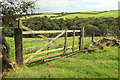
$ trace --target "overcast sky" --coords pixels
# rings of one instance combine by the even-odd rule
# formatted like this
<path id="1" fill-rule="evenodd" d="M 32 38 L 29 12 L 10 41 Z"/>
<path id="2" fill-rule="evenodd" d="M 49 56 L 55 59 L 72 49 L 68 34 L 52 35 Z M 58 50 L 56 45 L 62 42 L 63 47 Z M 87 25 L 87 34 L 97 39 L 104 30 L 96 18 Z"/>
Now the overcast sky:
<path id="1" fill-rule="evenodd" d="M 106 11 L 113 10 L 118 10 L 118 3 L 120 0 L 38 0 L 36 3 L 36 8 L 41 8 L 34 11 L 36 12 L 40 12 L 44 13 L 49 12 L 81 12 L 96 11 L 104 11 L 108 10 Z"/>

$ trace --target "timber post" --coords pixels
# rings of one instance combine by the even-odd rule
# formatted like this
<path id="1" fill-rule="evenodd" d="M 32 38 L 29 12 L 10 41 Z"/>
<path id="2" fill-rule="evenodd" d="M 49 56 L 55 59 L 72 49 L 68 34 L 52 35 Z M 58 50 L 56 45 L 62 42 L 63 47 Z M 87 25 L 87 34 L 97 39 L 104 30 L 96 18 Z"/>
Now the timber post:
<path id="1" fill-rule="evenodd" d="M 16 62 L 19 64 L 23 64 L 23 51 L 22 38 L 22 29 L 18 28 L 17 27 L 14 31 L 14 35 L 15 43 L 15 52 Z M 18 27 L 19 27 L 19 26 L 18 25 Z"/>
<path id="2" fill-rule="evenodd" d="M 18 20 L 18 28 L 20 28 L 20 20 Z"/>
<path id="3" fill-rule="evenodd" d="M 92 43 L 94 40 L 95 32 L 93 32 L 92 37 Z"/>
<path id="4" fill-rule="evenodd" d="M 84 51 L 84 26 L 82 29 L 82 51 Z"/>
<path id="5" fill-rule="evenodd" d="M 75 30 L 73 30 L 73 42 L 72 51 L 74 51 L 74 47 L 75 41 Z"/>
<path id="6" fill-rule="evenodd" d="M 50 50 L 50 45 L 48 45 L 47 49 Z M 49 55 L 49 52 L 46 54 Z M 50 41 L 49 39 L 48 44 Z"/>
<path id="7" fill-rule="evenodd" d="M 81 42 L 82 35 L 81 31 L 82 32 L 80 28 L 80 33 L 79 42 L 79 52 L 81 49 Z"/>
<path id="8" fill-rule="evenodd" d="M 65 30 L 65 38 L 64 49 L 64 55 L 66 53 L 67 47 L 67 30 Z"/>

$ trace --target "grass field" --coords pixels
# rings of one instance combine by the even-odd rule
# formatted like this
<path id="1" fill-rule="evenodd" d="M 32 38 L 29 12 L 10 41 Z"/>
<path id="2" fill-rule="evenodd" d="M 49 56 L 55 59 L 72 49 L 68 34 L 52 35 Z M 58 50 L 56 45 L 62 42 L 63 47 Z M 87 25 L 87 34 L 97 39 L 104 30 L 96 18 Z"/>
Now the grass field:
<path id="1" fill-rule="evenodd" d="M 58 16 L 60 15 L 53 13 L 55 14 L 51 13 L 45 13 L 37 15 L 34 15 L 26 16 L 26 19 L 28 19 L 38 17 L 42 17 L 47 16 L 48 17 L 55 16 L 55 17 L 50 19 L 58 19 L 63 18 L 64 19 L 69 18 L 67 19 L 72 19 L 76 17 L 83 18 L 96 17 L 94 18 L 105 17 L 112 17 L 117 18 L 120 12 L 120 11 L 115 10 L 117 11 L 113 11 L 99 12 L 84 12 L 76 13 L 72 14 L 72 12 L 70 15 L 70 13 L 60 17 L 56 17 Z M 21 17 L 20 20 L 24 20 L 25 18 L 25 17 Z"/>
<path id="2" fill-rule="evenodd" d="M 97 13 L 88 13 L 90 12 L 86 13 L 74 14 L 69 14 L 64 16 L 58 17 L 56 18 L 58 19 L 62 18 L 65 19 L 66 18 L 71 19 L 77 17 L 82 18 L 95 17 L 95 18 L 102 17 L 114 17 L 114 18 L 118 17 L 118 15 L 119 11 L 107 11 L 109 12 Z"/>
<path id="3" fill-rule="evenodd" d="M 59 15 L 55 14 L 57 15 L 50 13 L 45 13 L 38 15 L 34 15 L 26 16 L 27 20 L 28 19 L 36 17 L 41 17 L 48 16 L 46 17 L 57 16 Z M 23 20 L 26 18 L 24 17 L 22 17 L 19 19 Z"/>
<path id="4" fill-rule="evenodd" d="M 27 69 L 26 67 L 21 69 L 22 68 L 16 67 L 16 71 L 12 70 L 11 69 L 9 73 L 4 77 L 11 78 L 118 78 L 118 47 L 116 46 L 108 46 L 110 47 L 106 47 L 102 50 L 97 50 L 96 52 L 88 53 L 90 54 L 79 53 L 73 56 L 67 58 L 54 60 L 49 62 L 42 63 L 42 65 L 40 61 L 39 61 L 29 64 L 27 64 Z M 38 42 L 36 43 L 27 44 L 27 43 L 23 46 L 24 48 L 34 46 L 42 45 L 48 42 L 42 43 L 44 42 Z M 13 38 L 6 38 L 9 43 L 12 50 L 11 50 L 14 57 L 14 43 Z M 85 37 L 85 45 L 91 43 L 91 37 Z M 32 39 L 30 38 L 25 38 L 22 40 L 30 40 Z M 30 52 L 24 52 L 24 54 L 28 54 Z M 64 40 L 60 40 L 62 41 L 57 41 L 60 42 L 64 42 Z M 35 40 L 40 38 L 32 38 Z M 100 37 L 96 37 L 97 40 Z M 70 41 L 72 41 L 72 39 L 67 40 Z M 51 49 L 55 48 L 57 47 L 54 47 Z M 78 39 L 77 37 L 76 42 Z M 71 45 L 70 43 L 69 45 Z"/>
<path id="5" fill-rule="evenodd" d="M 94 52 L 89 54 L 85 54 L 81 53 L 74 55 L 74 56 L 63 59 L 60 59 L 56 60 L 41 64 L 38 62 L 31 64 L 27 66 L 29 68 L 17 68 L 15 69 L 19 72 L 14 72 L 16 71 L 12 70 L 8 73 L 6 77 L 9 78 L 118 78 L 118 47 L 116 46 L 112 46 L 114 47 L 108 46 L 110 47 L 107 47 L 103 50 L 97 51 L 95 54 Z"/>
<path id="6" fill-rule="evenodd" d="M 13 59 L 15 60 L 15 45 L 14 38 L 8 37 L 6 37 L 6 39 L 8 42 L 10 46 Z M 27 43 L 23 44 L 23 48 L 34 47 L 44 46 L 47 42 L 48 44 L 48 41 L 45 41 L 41 42 Z M 87 45 L 91 43 L 91 37 L 85 37 L 85 44 L 83 45 Z M 25 54 L 34 53 L 38 50 L 40 49 L 34 49 L 36 50 L 32 50 L 24 51 L 23 54 Z M 41 38 L 23 38 L 23 41 L 34 40 L 41 40 Z M 64 39 L 62 40 L 56 40 L 56 42 L 60 43 L 64 43 L 65 40 Z M 57 46 L 52 47 L 49 49 L 54 49 L 61 48 L 58 44 Z M 45 54 L 39 55 L 34 58 L 39 57 L 46 55 L 47 55 L 47 53 Z M 74 39 L 68 39 L 67 42 L 70 42 Z M 79 38 L 76 38 L 75 41 L 79 41 Z M 67 46 L 72 46 L 72 44 L 67 44 Z M 96 37 L 95 40 L 99 38 L 101 37 Z M 42 51 L 47 50 L 47 48 L 46 48 Z M 75 45 L 78 45 L 78 43 L 75 43 Z M 53 44 L 53 43 L 52 42 L 52 44 Z M 62 49 L 62 51 L 63 51 L 63 50 Z M 51 54 L 52 54 L 52 53 L 51 52 Z"/>
<path id="7" fill-rule="evenodd" d="M 38 15 L 34 15 L 26 16 L 27 20 L 28 19 L 36 17 L 41 17 L 48 16 L 46 17 L 57 16 L 54 18 L 50 18 L 53 19 L 58 19 L 63 18 L 64 19 L 69 18 L 67 19 L 72 19 L 76 17 L 83 18 L 93 17 L 97 18 L 102 17 L 114 17 L 114 18 L 118 17 L 118 15 L 120 12 L 120 11 L 109 11 L 105 12 L 83 12 L 72 14 L 67 14 L 63 16 L 59 17 L 58 16 L 57 18 L 58 14 L 53 13 L 55 14 L 49 13 L 45 13 Z M 24 17 L 22 17 L 19 19 L 23 20 L 26 18 Z"/>

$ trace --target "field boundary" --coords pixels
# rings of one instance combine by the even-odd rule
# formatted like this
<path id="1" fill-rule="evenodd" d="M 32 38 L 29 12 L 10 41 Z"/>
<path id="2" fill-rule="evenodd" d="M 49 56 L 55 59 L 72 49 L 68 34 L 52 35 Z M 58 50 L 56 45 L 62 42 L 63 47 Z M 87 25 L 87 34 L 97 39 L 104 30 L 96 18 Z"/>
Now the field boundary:
<path id="1" fill-rule="evenodd" d="M 56 56 L 57 55 L 65 54 L 69 52 L 73 52 L 77 50 L 74 49 L 77 47 L 79 47 L 79 52 L 81 49 L 81 44 L 82 46 L 82 51 L 84 48 L 84 28 L 81 30 L 56 30 L 42 31 L 44 30 L 40 31 L 36 31 L 30 30 L 31 29 L 27 28 L 28 31 L 21 31 L 23 30 L 19 27 L 21 27 L 20 24 L 18 28 L 14 30 L 15 38 L 14 37 L 15 41 L 15 50 L 16 58 L 16 62 L 20 64 L 24 64 L 36 61 L 47 58 Z M 41 36 L 42 36 L 43 40 L 34 40 L 22 41 L 23 35 L 27 35 L 28 34 L 39 34 Z M 41 42 L 43 41 L 48 41 L 48 43 L 42 46 L 34 47 L 23 48 L 23 42 L 24 44 L 26 43 Z M 55 38 L 51 38 L 51 39 L 46 37 L 42 35 L 41 34 L 48 34 L 46 33 L 53 34 L 59 33 Z M 33 49 L 38 49 L 35 53 L 31 53 L 29 54 L 23 55 L 23 49 L 24 51 L 31 50 L 35 50 Z M 41 54 L 44 54 L 47 53 L 47 55 L 42 57 L 36 58 L 34 60 L 34 57 Z M 51 49 L 50 51 L 50 47 L 51 47 L 58 45 L 63 48 Z M 65 40 L 64 43 L 59 43 L 54 40 L 63 40 L 63 39 Z M 52 52 L 60 51 L 63 50 L 63 52 L 52 54 L 49 53 Z M 68 37 L 68 33 L 73 33 L 73 36 L 72 37 Z M 70 39 L 73 38 L 73 41 L 69 42 L 68 43 L 67 39 Z M 79 41 L 75 41 L 75 38 L 78 37 L 79 37 Z M 75 37 L 75 33 L 79 33 L 80 36 L 76 36 Z M 67 46 L 67 44 L 72 44 L 72 46 Z M 47 48 L 47 50 L 45 51 L 41 51 L 44 49 Z M 64 37 L 60 37 L 64 34 L 66 35 Z M 78 43 L 78 45 L 75 45 L 75 43 Z M 68 49 L 72 49 L 70 50 L 68 52 Z M 55 44 L 50 44 L 53 43 Z"/>

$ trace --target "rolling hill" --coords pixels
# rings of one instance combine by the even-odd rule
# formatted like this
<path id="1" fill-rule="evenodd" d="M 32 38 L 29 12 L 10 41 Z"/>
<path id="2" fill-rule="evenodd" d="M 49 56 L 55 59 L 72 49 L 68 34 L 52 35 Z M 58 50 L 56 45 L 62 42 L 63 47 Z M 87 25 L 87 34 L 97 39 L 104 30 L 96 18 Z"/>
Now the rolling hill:
<path id="1" fill-rule="evenodd" d="M 59 19 L 62 18 L 65 19 L 68 18 L 68 19 L 72 19 L 76 17 L 79 17 L 80 18 L 96 17 L 96 18 L 99 18 L 99 17 L 114 17 L 115 18 L 118 17 L 120 11 L 116 10 L 116 11 L 104 11 L 105 12 L 101 11 L 101 12 L 98 12 L 96 11 L 96 12 L 76 12 L 76 13 L 68 13 L 63 15 L 63 16 L 62 13 L 58 14 L 57 13 L 43 13 L 38 15 L 37 13 L 36 15 L 30 15 L 30 16 L 26 16 L 27 19 L 34 18 L 34 17 L 44 17 L 44 16 L 51 17 L 51 19 Z M 25 19 L 25 17 L 21 17 L 21 20 L 24 20 Z M 61 14 L 62 16 L 60 16 Z M 51 17 L 52 16 L 52 17 Z"/>
<path id="2" fill-rule="evenodd" d="M 114 18 L 118 17 L 118 14 L 120 11 L 109 11 L 105 12 L 93 13 L 92 12 L 90 13 L 91 12 L 86 13 L 82 13 L 70 14 L 59 17 L 57 17 L 57 19 L 64 18 L 64 19 L 67 18 L 71 19 L 76 17 L 83 18 L 94 17 L 98 18 L 99 17 L 114 17 Z"/>

